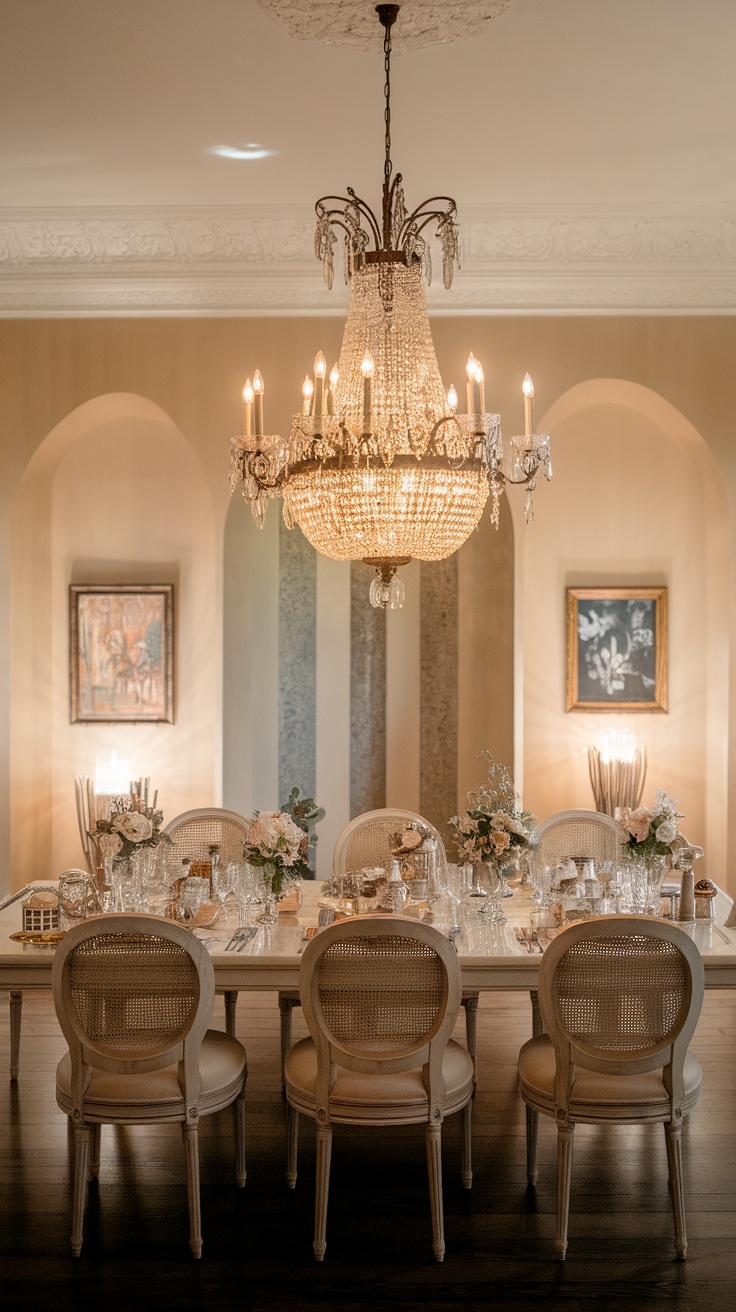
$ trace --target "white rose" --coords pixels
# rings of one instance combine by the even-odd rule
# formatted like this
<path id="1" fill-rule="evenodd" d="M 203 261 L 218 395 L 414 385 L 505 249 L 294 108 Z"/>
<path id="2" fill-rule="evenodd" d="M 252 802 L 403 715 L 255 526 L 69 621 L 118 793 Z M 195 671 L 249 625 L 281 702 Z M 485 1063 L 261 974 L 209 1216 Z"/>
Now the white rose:
<path id="1" fill-rule="evenodd" d="M 498 810 L 491 814 L 490 819 L 491 825 L 495 828 L 501 830 L 510 828 L 510 818 L 508 814 L 502 810 Z"/>
<path id="2" fill-rule="evenodd" d="M 623 820 L 625 826 L 636 842 L 643 842 L 647 837 L 649 833 L 652 816 L 652 812 L 650 808 L 640 807 L 635 810 L 625 813 Z"/>
<path id="3" fill-rule="evenodd" d="M 677 834 L 676 824 L 673 819 L 668 819 L 659 824 L 655 832 L 655 836 L 658 842 L 668 845 L 673 841 Z"/>
<path id="4" fill-rule="evenodd" d="M 263 856 L 267 858 L 276 854 L 280 856 L 286 866 L 293 865 L 299 855 L 305 834 L 287 813 L 275 812 L 261 812 L 252 823 L 246 839 L 247 844 L 258 849 Z"/>
<path id="5" fill-rule="evenodd" d="M 275 822 L 280 813 L 274 812 L 262 811 L 251 824 L 246 840 L 248 844 L 261 850 L 264 855 L 271 852 L 275 849 L 278 836 L 278 830 Z"/>
<path id="6" fill-rule="evenodd" d="M 114 825 L 117 831 L 128 841 L 136 843 L 144 841 L 150 838 L 153 832 L 152 822 L 146 816 L 139 812 L 125 812 L 115 819 Z"/>

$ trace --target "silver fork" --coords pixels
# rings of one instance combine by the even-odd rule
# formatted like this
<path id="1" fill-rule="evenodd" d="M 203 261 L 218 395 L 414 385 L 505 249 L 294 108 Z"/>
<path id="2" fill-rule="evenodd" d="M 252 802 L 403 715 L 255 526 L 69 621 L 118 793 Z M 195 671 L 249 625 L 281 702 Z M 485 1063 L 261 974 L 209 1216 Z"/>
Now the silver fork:
<path id="1" fill-rule="evenodd" d="M 532 952 L 532 945 L 523 928 L 516 928 L 515 933 L 518 941 L 520 945 L 524 946 L 530 955 Z"/>
<path id="2" fill-rule="evenodd" d="M 247 935 L 253 936 L 248 928 L 244 927 L 238 927 L 235 930 L 230 940 L 224 950 L 226 952 L 231 951 L 235 951 L 243 937 Z"/>

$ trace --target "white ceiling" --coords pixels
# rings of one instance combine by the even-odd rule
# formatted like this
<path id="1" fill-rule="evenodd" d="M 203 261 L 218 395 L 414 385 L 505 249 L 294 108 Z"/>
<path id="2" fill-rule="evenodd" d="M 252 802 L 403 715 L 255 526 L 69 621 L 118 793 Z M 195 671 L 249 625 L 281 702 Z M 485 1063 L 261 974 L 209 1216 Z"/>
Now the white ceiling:
<path id="1" fill-rule="evenodd" d="M 0 49 L 0 313 L 197 313 L 334 311 L 342 298 L 327 298 L 311 253 L 313 200 L 351 185 L 373 205 L 379 202 L 383 139 L 381 30 L 376 20 L 376 54 L 295 39 L 253 0 L 4 0 Z M 516 0 L 474 37 L 397 55 L 393 69 L 394 161 L 403 174 L 410 206 L 439 191 L 456 197 L 465 239 L 465 270 L 443 308 L 451 310 L 733 310 L 736 306 L 736 97 L 733 93 L 736 7 L 733 0 Z M 216 157 L 213 146 L 257 143 L 274 152 L 269 158 L 243 161 Z"/>

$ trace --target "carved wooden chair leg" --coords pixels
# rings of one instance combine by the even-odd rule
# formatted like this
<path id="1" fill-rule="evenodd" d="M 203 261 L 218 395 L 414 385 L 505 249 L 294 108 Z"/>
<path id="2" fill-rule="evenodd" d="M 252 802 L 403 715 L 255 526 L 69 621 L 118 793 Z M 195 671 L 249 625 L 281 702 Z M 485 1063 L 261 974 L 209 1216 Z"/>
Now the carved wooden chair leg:
<path id="1" fill-rule="evenodd" d="M 198 1138 L 198 1130 L 196 1125 L 192 1126 L 183 1122 L 182 1127 L 182 1135 L 185 1151 L 190 1230 L 190 1247 L 195 1259 L 201 1258 L 202 1246 L 200 1189 Z"/>
<path id="2" fill-rule="evenodd" d="M 287 1186 L 292 1189 L 295 1187 L 297 1175 L 298 1141 L 299 1125 L 299 1114 L 291 1104 L 287 1102 L 287 1163 L 286 1176 Z"/>
<path id="3" fill-rule="evenodd" d="M 444 1258 L 445 1248 L 442 1177 L 441 1136 L 441 1122 L 433 1121 L 426 1126 L 426 1143 L 428 1174 L 433 1234 L 433 1249 L 436 1260 L 441 1263 Z"/>
<path id="4" fill-rule="evenodd" d="M 71 1248 L 73 1257 L 80 1257 L 83 1241 L 83 1228 L 87 1191 L 87 1180 L 90 1146 L 91 1131 L 89 1126 L 83 1123 L 73 1126 L 73 1186 Z"/>
<path id="5" fill-rule="evenodd" d="M 574 1126 L 558 1126 L 558 1192 L 557 1215 L 556 1254 L 560 1261 L 564 1261 L 566 1257 L 570 1192 L 573 1149 Z"/>
<path id="6" fill-rule="evenodd" d="M 21 1027 L 23 994 L 21 990 L 10 990 L 9 999 L 10 1043 L 10 1075 L 11 1081 L 17 1081 L 19 1074 L 19 1062 Z"/>
<path id="7" fill-rule="evenodd" d="M 677 1257 L 684 1261 L 687 1251 L 687 1243 L 685 1219 L 684 1193 L 682 1176 L 681 1123 L 664 1123 L 667 1150 L 670 1190 L 674 1215 Z"/>
<path id="8" fill-rule="evenodd" d="M 316 1173 L 314 1254 L 317 1261 L 322 1261 L 326 1248 L 326 1227 L 332 1140 L 332 1125 L 318 1125 L 316 1137 Z"/>

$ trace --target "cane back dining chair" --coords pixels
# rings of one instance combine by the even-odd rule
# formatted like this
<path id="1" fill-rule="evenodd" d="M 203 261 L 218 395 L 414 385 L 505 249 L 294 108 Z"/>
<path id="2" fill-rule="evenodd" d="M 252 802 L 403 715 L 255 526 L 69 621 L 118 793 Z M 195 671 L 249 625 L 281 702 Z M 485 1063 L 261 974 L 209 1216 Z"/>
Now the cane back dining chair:
<path id="1" fill-rule="evenodd" d="M 213 845 L 217 845 L 224 863 L 242 860 L 245 835 L 248 828 L 248 821 L 237 813 L 218 808 L 202 808 L 183 813 L 171 820 L 164 830 L 172 840 L 174 854 L 178 859 L 207 860 Z M 19 1075 L 23 993 L 21 989 L 12 989 L 9 994 L 10 1038 L 10 1079 L 15 1082 Z M 237 991 L 223 990 L 225 1002 L 227 1033 L 235 1034 Z M 94 864 L 85 846 L 85 853 L 93 870 Z M 79 818 L 81 834 L 84 822 Z M 78 787 L 78 817 L 79 813 L 79 791 Z M 91 791 L 92 802 L 95 795 Z"/>
<path id="2" fill-rule="evenodd" d="M 568 858 L 590 858 L 600 861 L 608 860 L 615 861 L 621 858 L 621 843 L 626 834 L 616 820 L 602 812 L 580 809 L 557 812 L 538 824 L 531 837 L 530 858 L 536 871 L 545 865 L 554 866 L 559 862 Z"/>
<path id="3" fill-rule="evenodd" d="M 210 858 L 213 848 L 217 848 L 222 865 L 242 861 L 246 835 L 249 828 L 249 821 L 238 813 L 226 809 L 210 807 L 190 810 L 175 817 L 165 826 L 164 831 L 171 840 L 175 861 L 202 861 Z M 237 1001 L 237 990 L 217 990 L 224 996 L 227 1033 L 234 1036 Z"/>
<path id="4" fill-rule="evenodd" d="M 203 944 L 185 927 L 156 916 L 118 914 L 81 923 L 68 933 L 56 951 L 52 972 L 53 997 L 60 1026 L 70 1048 L 57 1067 L 56 1090 L 58 1104 L 71 1120 L 74 1141 L 71 1246 L 74 1257 L 81 1254 L 88 1177 L 98 1176 L 101 1126 L 180 1122 L 185 1151 L 191 1251 L 199 1259 L 202 1247 L 199 1176 L 198 1125 L 201 1117 L 235 1104 L 236 1182 L 245 1185 L 245 1109 L 246 1054 L 241 1044 L 231 1036 L 208 1029 L 214 997 L 214 969 Z"/>
<path id="5" fill-rule="evenodd" d="M 249 821 L 238 813 L 226 809 L 210 807 L 190 810 L 175 817 L 165 826 L 164 831 L 170 838 L 175 856 L 179 861 L 190 860 L 199 861 L 208 859 L 214 847 L 218 849 L 222 864 L 242 861 L 245 838 L 249 827 Z"/>
<path id="6" fill-rule="evenodd" d="M 522 1047 L 519 1058 L 520 1091 L 527 1106 L 527 1160 L 530 1185 L 536 1183 L 537 1121 L 539 1112 L 555 1119 L 558 1131 L 557 1257 L 563 1261 L 566 1254 L 574 1128 L 578 1123 L 599 1124 L 664 1123 L 670 1187 L 674 1215 L 677 1257 L 685 1258 L 687 1247 L 681 1155 L 682 1119 L 697 1105 L 701 1090 L 701 1068 L 688 1047 L 701 1007 L 704 985 L 703 963 L 697 945 L 677 926 L 649 918 L 618 915 L 580 922 L 563 930 L 546 949 L 539 968 L 539 1001 L 547 1034 L 533 1038 Z"/>
<path id="7" fill-rule="evenodd" d="M 446 1115 L 463 1110 L 462 1177 L 465 1188 L 471 1188 L 471 1113 L 474 1084 L 472 1061 L 466 1049 L 450 1039 L 460 1005 L 461 973 L 456 950 L 438 930 L 411 918 L 391 915 L 354 917 L 326 927 L 306 946 L 299 974 L 302 1003 L 311 1036 L 296 1043 L 287 1054 L 285 1068 L 288 1126 L 287 1184 L 293 1188 L 296 1181 L 299 1113 L 316 1120 L 317 1153 L 314 1252 L 318 1262 L 324 1258 L 333 1124 L 369 1126 L 425 1123 L 425 1131 L 435 1258 L 442 1262 L 445 1250 L 441 1168 L 441 1126 Z"/>
<path id="8" fill-rule="evenodd" d="M 359 870 L 365 867 L 391 867 L 391 837 L 401 828 L 416 822 L 426 828 L 437 843 L 437 859 L 444 874 L 447 864 L 444 844 L 436 828 L 420 815 L 410 811 L 394 808 L 385 808 L 363 813 L 351 820 L 338 837 L 333 854 L 332 877 L 340 877 L 351 871 Z M 476 1070 L 477 1066 L 477 1016 L 479 995 L 477 991 L 463 990 L 461 1001 L 465 1012 L 467 1045 Z M 282 1064 L 291 1042 L 291 1010 L 300 1003 L 297 991 L 284 991 L 279 996 L 282 1026 Z"/>

